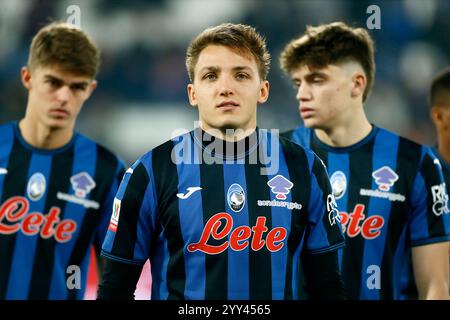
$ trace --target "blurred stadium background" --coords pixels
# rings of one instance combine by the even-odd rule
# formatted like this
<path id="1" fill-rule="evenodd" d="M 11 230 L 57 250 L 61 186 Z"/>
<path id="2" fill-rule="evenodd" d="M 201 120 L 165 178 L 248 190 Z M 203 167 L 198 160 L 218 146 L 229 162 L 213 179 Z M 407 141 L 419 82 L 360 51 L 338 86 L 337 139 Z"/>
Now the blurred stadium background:
<path id="1" fill-rule="evenodd" d="M 102 65 L 98 78 L 99 86 L 82 111 L 77 126 L 79 131 L 109 147 L 130 164 L 141 154 L 170 138 L 171 132 L 180 128 L 191 129 L 198 112 L 188 104 L 186 90 L 188 79 L 184 64 L 185 50 L 192 37 L 206 27 L 224 22 L 244 23 L 253 25 L 266 37 L 273 60 L 269 79 L 271 86 L 269 102 L 259 107 L 259 126 L 263 128 L 278 128 L 282 131 L 293 128 L 300 122 L 293 88 L 289 79 L 279 71 L 278 56 L 287 41 L 304 31 L 305 25 L 325 23 L 341 20 L 353 25 L 364 27 L 371 14 L 365 11 L 371 5 L 378 5 L 381 13 L 381 29 L 369 30 L 376 41 L 376 54 L 377 72 L 374 90 L 366 106 L 370 121 L 422 143 L 435 144 L 434 130 L 428 116 L 427 93 L 431 78 L 440 69 L 449 64 L 450 41 L 450 0 L 444 0 L 245 0 L 129 0 L 125 1 L 97 0 L 60 1 L 48 0 L 0 0 L 0 122 L 18 119 L 24 115 L 27 95 L 20 81 L 20 69 L 26 62 L 31 38 L 43 24 L 51 20 L 67 20 L 71 14 L 66 12 L 69 5 L 77 5 L 81 11 L 81 27 L 90 34 L 102 50 Z M 142 290 L 138 297 L 147 298 L 149 293 Z M 93 291 L 88 291 L 87 298 L 94 298 Z M 145 281 L 143 290 L 147 290 L 149 284 Z M 92 275 L 91 283 L 96 281 Z"/>

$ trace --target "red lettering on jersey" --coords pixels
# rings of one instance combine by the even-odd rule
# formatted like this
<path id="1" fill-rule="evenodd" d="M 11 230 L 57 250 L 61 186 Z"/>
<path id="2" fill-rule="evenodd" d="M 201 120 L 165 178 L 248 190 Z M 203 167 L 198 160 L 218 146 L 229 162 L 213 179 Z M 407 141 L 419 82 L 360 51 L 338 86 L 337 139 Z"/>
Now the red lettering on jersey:
<path id="1" fill-rule="evenodd" d="M 27 215 L 29 208 L 29 203 L 27 199 L 21 196 L 15 196 L 6 200 L 0 208 L 0 234 L 12 234 L 20 230 L 25 234 L 31 236 L 39 233 L 42 238 L 49 238 L 53 236 L 57 242 L 66 242 L 70 240 L 76 229 L 77 225 L 75 221 L 70 219 L 65 219 L 61 221 L 59 217 L 60 213 L 60 208 L 56 207 L 52 207 L 47 215 L 37 212 L 33 212 Z"/>
<path id="2" fill-rule="evenodd" d="M 341 222 L 344 234 L 346 232 L 349 237 L 356 237 L 359 233 L 365 238 L 369 240 L 374 239 L 380 235 L 382 226 L 384 225 L 384 218 L 379 215 L 372 215 L 366 219 L 364 214 L 365 206 L 357 203 L 352 213 L 348 214 L 347 212 L 340 212 Z"/>
<path id="3" fill-rule="evenodd" d="M 198 243 L 189 244 L 187 248 L 189 252 L 193 252 L 197 250 L 210 254 L 218 254 L 223 252 L 229 247 L 233 250 L 240 251 L 251 245 L 252 250 L 257 251 L 261 250 L 265 245 L 269 251 L 274 252 L 279 251 L 284 245 L 283 240 L 285 240 L 287 235 L 286 229 L 281 227 L 272 228 L 267 235 L 265 240 L 262 239 L 264 234 L 268 229 L 266 226 L 266 217 L 258 217 L 255 226 L 251 227 L 247 226 L 240 226 L 231 231 L 233 224 L 232 216 L 225 212 L 216 214 L 208 220 Z M 226 238 L 229 234 L 229 240 L 217 246 L 207 244 L 210 237 L 219 240 Z M 222 227 L 221 232 L 217 231 Z"/>

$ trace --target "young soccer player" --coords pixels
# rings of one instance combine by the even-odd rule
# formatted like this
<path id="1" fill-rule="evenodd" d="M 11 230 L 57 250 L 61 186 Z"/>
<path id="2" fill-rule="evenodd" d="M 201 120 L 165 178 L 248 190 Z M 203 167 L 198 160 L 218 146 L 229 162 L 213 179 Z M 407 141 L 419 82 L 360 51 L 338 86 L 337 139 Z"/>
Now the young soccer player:
<path id="1" fill-rule="evenodd" d="M 74 130 L 76 119 L 83 105 L 96 87 L 95 77 L 99 67 L 99 51 L 83 31 L 63 23 L 51 23 L 40 30 L 32 40 L 27 67 L 21 68 L 22 83 L 29 92 L 25 116 L 20 121 L 4 124 L 0 129 L 0 299 L 82 299 L 85 291 L 90 248 L 93 243 L 98 250 L 105 235 L 115 194 L 125 167 L 114 154 Z"/>
<path id="2" fill-rule="evenodd" d="M 192 41 L 187 50 L 186 64 L 191 82 L 188 86 L 189 103 L 199 110 L 200 127 L 166 142 L 141 157 L 126 173 L 114 202 L 114 209 L 107 236 L 103 245 L 103 253 L 107 258 L 103 280 L 99 289 L 99 299 L 132 298 L 143 263 L 150 257 L 152 272 L 152 299 L 297 299 L 299 294 L 296 282 L 298 263 L 304 267 L 307 289 L 311 298 L 343 298 L 341 279 L 337 267 L 337 249 L 343 245 L 341 226 L 325 168 L 314 154 L 271 132 L 257 128 L 256 104 L 266 102 L 269 94 L 269 84 L 266 80 L 270 61 L 264 40 L 253 27 L 236 24 L 223 24 L 205 30 Z"/>
<path id="3" fill-rule="evenodd" d="M 326 164 L 341 217 L 341 222 L 347 237 L 346 246 L 339 254 L 340 268 L 349 299 L 399 299 L 406 286 L 408 275 L 409 258 L 411 256 L 420 299 L 448 299 L 448 245 L 450 226 L 447 203 L 448 197 L 442 176 L 441 165 L 429 149 L 370 123 L 365 114 L 363 105 L 370 93 L 374 80 L 375 69 L 373 41 L 367 31 L 361 28 L 352 28 L 341 22 L 307 28 L 304 34 L 288 43 L 281 55 L 281 68 L 290 76 L 297 87 L 300 114 L 304 124 L 284 135 L 300 144 L 313 150 Z"/>

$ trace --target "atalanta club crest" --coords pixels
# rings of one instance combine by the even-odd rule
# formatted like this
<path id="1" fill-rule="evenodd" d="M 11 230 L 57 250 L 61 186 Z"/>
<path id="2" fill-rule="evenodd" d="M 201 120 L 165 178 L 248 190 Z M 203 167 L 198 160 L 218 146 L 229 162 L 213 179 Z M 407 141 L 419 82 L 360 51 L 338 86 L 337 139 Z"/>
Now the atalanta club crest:
<path id="1" fill-rule="evenodd" d="M 331 175 L 330 180 L 330 181 L 335 199 L 339 199 L 342 198 L 346 191 L 347 185 L 347 180 L 345 174 L 341 171 L 336 171 Z"/>
<path id="2" fill-rule="evenodd" d="M 30 178 L 27 185 L 27 194 L 29 198 L 33 201 L 37 201 L 41 199 L 45 192 L 46 188 L 46 180 L 45 176 L 41 173 L 37 172 L 39 173 L 34 173 Z"/>
<path id="3" fill-rule="evenodd" d="M 230 186 L 227 193 L 227 201 L 229 206 L 232 211 L 236 212 L 240 212 L 244 206 L 245 204 L 245 194 L 243 189 L 240 185 L 235 183 Z"/>

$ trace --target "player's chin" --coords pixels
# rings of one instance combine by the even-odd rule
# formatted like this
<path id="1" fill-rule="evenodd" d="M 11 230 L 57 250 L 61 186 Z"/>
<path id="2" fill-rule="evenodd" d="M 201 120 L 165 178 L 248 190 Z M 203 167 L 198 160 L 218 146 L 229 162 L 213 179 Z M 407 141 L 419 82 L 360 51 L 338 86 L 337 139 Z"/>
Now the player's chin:
<path id="1" fill-rule="evenodd" d="M 60 117 L 49 117 L 46 122 L 47 126 L 51 129 L 63 129 L 69 126 L 70 124 L 71 123 L 69 118 L 67 117 L 62 118 Z"/>

